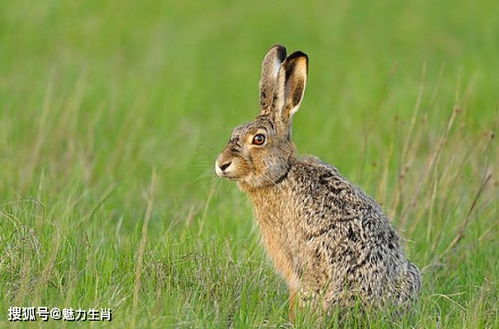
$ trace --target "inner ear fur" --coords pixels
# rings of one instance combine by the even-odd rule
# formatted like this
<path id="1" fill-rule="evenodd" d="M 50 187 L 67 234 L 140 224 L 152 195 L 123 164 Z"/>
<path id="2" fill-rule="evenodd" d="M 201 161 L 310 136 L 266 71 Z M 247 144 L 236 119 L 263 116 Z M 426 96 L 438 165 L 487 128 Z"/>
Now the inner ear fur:
<path id="1" fill-rule="evenodd" d="M 292 115 L 297 112 L 302 101 L 306 85 L 308 69 L 308 55 L 298 50 L 286 58 L 279 71 L 277 79 L 277 85 L 272 106 L 274 118 L 282 133 L 290 137 Z"/>
<path id="2" fill-rule="evenodd" d="M 308 57 L 305 53 L 298 51 L 290 55 L 283 64 L 283 68 L 285 69 L 285 90 L 284 95 L 285 99 L 282 114 L 284 120 L 289 120 L 298 109 L 302 101 L 304 94 L 306 84 L 308 69 Z"/>

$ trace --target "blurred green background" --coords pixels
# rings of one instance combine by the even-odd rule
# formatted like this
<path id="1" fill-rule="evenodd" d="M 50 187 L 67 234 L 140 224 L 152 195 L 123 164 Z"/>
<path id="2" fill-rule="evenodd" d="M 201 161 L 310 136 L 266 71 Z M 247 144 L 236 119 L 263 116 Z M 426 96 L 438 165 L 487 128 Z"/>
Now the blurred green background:
<path id="1" fill-rule="evenodd" d="M 416 318 L 399 326 L 422 327 L 490 327 L 497 322 L 497 238 L 495 203 L 495 145 L 491 138 L 497 124 L 499 73 L 499 4 L 494 1 L 258 1 L 244 2 L 222 1 L 30 1 L 0 2 L 0 233 L 1 324 L 6 322 L 8 306 L 113 307 L 115 314 L 112 327 L 273 327 L 287 324 L 286 290 L 265 257 L 254 226 L 249 203 L 233 184 L 214 178 L 213 161 L 226 142 L 233 127 L 258 115 L 258 72 L 263 55 L 275 42 L 307 53 L 310 58 L 309 80 L 304 101 L 294 121 L 294 139 L 300 152 L 317 155 L 338 167 L 343 174 L 368 191 L 381 203 L 408 240 L 407 253 L 426 273 L 423 308 Z M 455 247 L 451 242 L 465 232 Z M 372 327 L 391 326 L 382 321 Z"/>

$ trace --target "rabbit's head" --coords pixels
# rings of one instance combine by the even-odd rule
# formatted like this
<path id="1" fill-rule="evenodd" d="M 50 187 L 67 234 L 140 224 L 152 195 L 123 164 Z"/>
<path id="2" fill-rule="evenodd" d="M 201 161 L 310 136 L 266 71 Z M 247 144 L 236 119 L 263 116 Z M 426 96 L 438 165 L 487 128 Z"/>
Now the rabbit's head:
<path id="1" fill-rule="evenodd" d="M 263 60 L 260 84 L 260 113 L 254 121 L 234 128 L 229 141 L 226 147 L 216 160 L 215 169 L 218 176 L 237 181 L 243 189 L 253 189 L 277 183 L 286 177 L 292 160 L 295 156 L 295 147 L 291 139 L 291 130 L 292 118 L 298 109 L 303 98 L 306 83 L 308 66 L 308 56 L 298 50 L 286 58 L 286 49 L 279 44 L 270 49 Z"/>

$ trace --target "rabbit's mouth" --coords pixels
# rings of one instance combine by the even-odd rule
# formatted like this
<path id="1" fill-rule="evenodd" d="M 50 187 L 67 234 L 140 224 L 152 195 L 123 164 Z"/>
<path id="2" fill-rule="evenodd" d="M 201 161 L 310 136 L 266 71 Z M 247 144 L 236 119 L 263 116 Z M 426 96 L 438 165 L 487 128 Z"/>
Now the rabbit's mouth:
<path id="1" fill-rule="evenodd" d="M 223 175 L 218 175 L 219 177 L 227 179 L 231 181 L 236 181 L 236 182 L 241 180 L 242 178 L 239 176 L 228 174 L 221 174 Z"/>
<path id="2" fill-rule="evenodd" d="M 241 179 L 241 177 L 237 175 L 235 175 L 231 173 L 223 173 L 223 171 L 220 175 L 217 171 L 217 174 L 219 177 L 228 179 L 232 181 L 237 181 Z"/>

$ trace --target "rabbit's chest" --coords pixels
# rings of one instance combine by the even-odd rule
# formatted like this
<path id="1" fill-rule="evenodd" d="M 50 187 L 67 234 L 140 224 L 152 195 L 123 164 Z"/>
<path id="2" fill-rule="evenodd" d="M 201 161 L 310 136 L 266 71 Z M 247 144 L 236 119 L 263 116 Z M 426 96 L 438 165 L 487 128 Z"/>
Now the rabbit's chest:
<path id="1" fill-rule="evenodd" d="M 297 244 L 300 239 L 297 239 L 298 232 L 296 232 L 296 216 L 291 209 L 290 205 L 283 202 L 270 202 L 267 198 L 258 204 L 254 204 L 255 213 L 258 225 L 261 233 L 262 241 L 269 256 L 274 263 L 275 267 L 291 286 L 298 286 L 298 278 L 299 266 L 298 262 L 300 258 L 298 253 L 300 249 Z"/>

